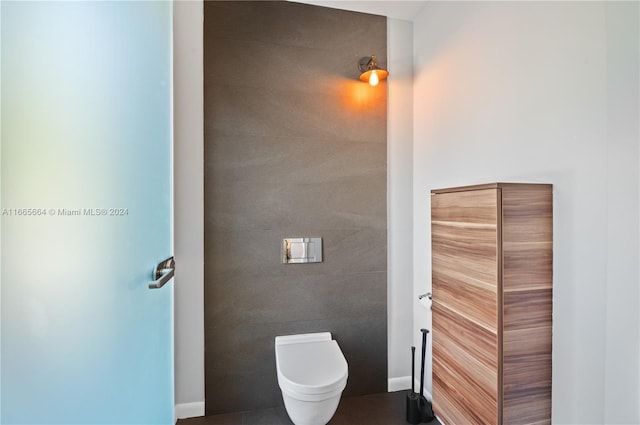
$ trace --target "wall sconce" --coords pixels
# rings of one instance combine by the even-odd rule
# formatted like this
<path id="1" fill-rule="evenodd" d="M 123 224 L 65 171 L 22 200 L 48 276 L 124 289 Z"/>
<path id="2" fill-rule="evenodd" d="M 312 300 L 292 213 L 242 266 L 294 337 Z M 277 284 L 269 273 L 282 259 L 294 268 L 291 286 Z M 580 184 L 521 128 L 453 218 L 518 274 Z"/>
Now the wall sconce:
<path id="1" fill-rule="evenodd" d="M 379 68 L 376 62 L 376 56 L 371 54 L 371 57 L 364 57 L 359 61 L 358 66 L 361 73 L 360 78 L 361 81 L 368 82 L 372 86 L 376 86 L 380 80 L 383 80 L 387 78 L 389 74 L 389 72 L 383 69 Z"/>

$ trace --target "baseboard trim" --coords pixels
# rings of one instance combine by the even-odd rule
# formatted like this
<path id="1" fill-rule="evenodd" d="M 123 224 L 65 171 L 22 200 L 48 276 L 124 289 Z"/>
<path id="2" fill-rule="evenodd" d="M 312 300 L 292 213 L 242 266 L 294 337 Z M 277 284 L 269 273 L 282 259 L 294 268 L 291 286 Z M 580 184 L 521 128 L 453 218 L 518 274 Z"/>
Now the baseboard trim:
<path id="1" fill-rule="evenodd" d="M 410 389 L 411 387 L 411 376 L 403 376 L 405 377 L 389 378 L 388 381 L 388 392 L 392 392 Z"/>
<path id="2" fill-rule="evenodd" d="M 176 421 L 179 419 L 183 419 L 195 417 L 200 417 L 205 415 L 205 403 L 203 400 L 202 402 L 184 403 L 175 405 L 175 411 Z"/>
<path id="3" fill-rule="evenodd" d="M 389 378 L 388 381 L 388 392 L 393 392 L 398 391 L 407 390 L 412 388 L 411 376 L 403 376 L 405 377 Z M 430 392 L 426 389 L 424 389 L 424 395 L 428 400 L 432 400 L 432 396 Z M 415 380 L 414 385 L 416 392 L 419 392 L 420 384 L 419 380 Z"/>

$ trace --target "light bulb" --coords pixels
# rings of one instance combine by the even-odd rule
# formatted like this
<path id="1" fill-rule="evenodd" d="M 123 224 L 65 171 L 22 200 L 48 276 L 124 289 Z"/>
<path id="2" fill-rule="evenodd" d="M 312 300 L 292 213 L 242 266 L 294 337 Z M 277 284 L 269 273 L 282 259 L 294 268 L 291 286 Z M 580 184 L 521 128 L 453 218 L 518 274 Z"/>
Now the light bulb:
<path id="1" fill-rule="evenodd" d="M 373 70 L 369 78 L 369 84 L 372 86 L 377 86 L 379 82 L 379 78 L 376 71 L 377 70 Z"/>

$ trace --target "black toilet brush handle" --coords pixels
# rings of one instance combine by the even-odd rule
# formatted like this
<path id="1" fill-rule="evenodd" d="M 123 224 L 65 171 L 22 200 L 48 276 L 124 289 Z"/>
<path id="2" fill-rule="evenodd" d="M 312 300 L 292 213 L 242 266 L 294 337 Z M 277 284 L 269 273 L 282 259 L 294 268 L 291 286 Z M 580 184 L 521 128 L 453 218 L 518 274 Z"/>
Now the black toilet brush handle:
<path id="1" fill-rule="evenodd" d="M 421 328 L 422 336 L 422 355 L 421 364 L 420 387 L 420 396 L 424 395 L 423 394 L 424 384 L 425 360 L 426 356 L 426 341 L 429 330 L 423 328 L 422 330 Z"/>
<path id="2" fill-rule="evenodd" d="M 412 346 L 411 349 L 412 354 L 411 363 L 412 367 L 411 384 L 411 394 L 412 396 L 415 392 L 415 346 Z"/>

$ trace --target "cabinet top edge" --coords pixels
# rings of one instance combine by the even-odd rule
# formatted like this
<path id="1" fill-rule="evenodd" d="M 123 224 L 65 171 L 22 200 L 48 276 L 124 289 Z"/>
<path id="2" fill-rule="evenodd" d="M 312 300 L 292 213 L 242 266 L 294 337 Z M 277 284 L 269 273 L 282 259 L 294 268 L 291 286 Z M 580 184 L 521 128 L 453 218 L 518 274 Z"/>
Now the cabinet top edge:
<path id="1" fill-rule="evenodd" d="M 520 188 L 524 189 L 528 188 L 535 189 L 544 188 L 551 189 L 553 184 L 541 183 L 517 183 L 495 182 L 494 183 L 480 184 L 447 188 L 437 189 L 431 189 L 431 195 L 437 194 L 454 192 L 467 191 L 491 189 L 514 188 Z"/>

